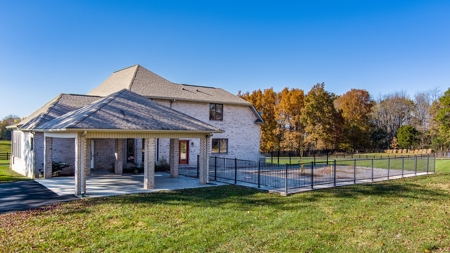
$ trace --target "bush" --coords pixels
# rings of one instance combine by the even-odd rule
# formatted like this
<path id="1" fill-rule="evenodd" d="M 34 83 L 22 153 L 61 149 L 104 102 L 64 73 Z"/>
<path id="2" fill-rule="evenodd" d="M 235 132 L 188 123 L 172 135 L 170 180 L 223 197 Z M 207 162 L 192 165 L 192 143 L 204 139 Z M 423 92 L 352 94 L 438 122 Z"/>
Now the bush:
<path id="1" fill-rule="evenodd" d="M 52 173 L 53 177 L 56 177 L 61 175 L 63 171 L 63 169 L 70 166 L 69 164 L 61 162 L 58 162 L 52 161 Z"/>
<path id="2" fill-rule="evenodd" d="M 163 156 L 160 160 L 155 163 L 155 172 L 165 172 L 170 171 L 170 166 L 167 161 Z"/>

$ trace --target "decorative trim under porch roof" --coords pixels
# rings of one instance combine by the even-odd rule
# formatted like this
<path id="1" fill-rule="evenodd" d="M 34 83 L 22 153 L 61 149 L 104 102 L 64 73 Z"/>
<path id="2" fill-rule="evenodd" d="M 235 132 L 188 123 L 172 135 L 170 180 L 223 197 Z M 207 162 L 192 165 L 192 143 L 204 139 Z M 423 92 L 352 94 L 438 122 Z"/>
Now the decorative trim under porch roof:
<path id="1" fill-rule="evenodd" d="M 38 127 L 35 131 L 51 132 L 56 131 L 79 131 L 90 130 L 104 132 L 113 132 L 117 131 L 122 132 L 134 131 L 144 133 L 149 133 L 172 134 L 181 131 L 187 133 L 220 133 L 224 131 L 197 119 L 175 110 L 150 100 L 136 93 L 124 89 L 97 101 L 56 118 Z"/>

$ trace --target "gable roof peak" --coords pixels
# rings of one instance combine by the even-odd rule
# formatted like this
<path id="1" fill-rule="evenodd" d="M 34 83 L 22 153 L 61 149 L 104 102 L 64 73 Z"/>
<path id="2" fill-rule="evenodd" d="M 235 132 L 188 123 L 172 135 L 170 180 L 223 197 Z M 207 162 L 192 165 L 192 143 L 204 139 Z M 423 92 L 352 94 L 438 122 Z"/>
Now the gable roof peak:
<path id="1" fill-rule="evenodd" d="M 131 68 L 136 67 L 140 67 L 140 65 L 138 64 L 136 64 L 134 65 L 120 69 L 113 72 L 114 73 L 115 73 Z"/>
<path id="2" fill-rule="evenodd" d="M 123 89 L 126 89 L 146 97 L 160 99 L 173 99 L 198 102 L 232 104 L 250 106 L 251 104 L 243 99 L 220 88 L 217 88 L 205 86 L 174 83 L 137 64 L 115 72 L 110 76 L 99 86 L 88 93 L 90 95 L 107 96 Z"/>

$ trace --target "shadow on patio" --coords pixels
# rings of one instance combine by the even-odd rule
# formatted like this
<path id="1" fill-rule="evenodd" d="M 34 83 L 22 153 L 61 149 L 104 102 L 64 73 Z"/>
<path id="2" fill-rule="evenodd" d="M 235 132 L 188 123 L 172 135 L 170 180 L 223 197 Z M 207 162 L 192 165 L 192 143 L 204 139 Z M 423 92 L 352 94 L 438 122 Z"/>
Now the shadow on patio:
<path id="1" fill-rule="evenodd" d="M 209 187 L 212 186 L 225 185 L 224 183 L 216 182 L 212 182 L 208 184 L 200 184 L 199 179 L 182 176 L 176 178 L 171 178 L 169 173 L 159 172 L 155 173 L 155 189 L 144 189 L 144 177 L 142 174 L 136 175 L 127 174 L 119 175 L 103 171 L 101 172 L 92 172 L 91 176 L 87 176 L 87 183 L 86 187 L 87 197 L 100 197 L 139 193 L 145 193 L 169 190 L 173 190 L 191 188 Z M 36 181 L 61 196 L 61 195 L 74 194 L 75 192 L 75 177 L 55 177 L 50 179 L 36 179 Z"/>

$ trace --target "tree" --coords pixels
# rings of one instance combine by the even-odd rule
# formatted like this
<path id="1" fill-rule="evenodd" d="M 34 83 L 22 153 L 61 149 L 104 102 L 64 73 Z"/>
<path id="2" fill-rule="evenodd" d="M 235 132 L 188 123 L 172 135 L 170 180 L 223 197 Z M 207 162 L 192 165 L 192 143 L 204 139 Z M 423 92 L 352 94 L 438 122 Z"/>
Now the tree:
<path id="1" fill-rule="evenodd" d="M 419 133 L 413 126 L 409 125 L 405 125 L 401 127 L 398 130 L 397 136 L 398 144 L 401 148 L 413 148 L 413 147 L 416 143 L 417 142 Z"/>
<path id="2" fill-rule="evenodd" d="M 7 116 L 3 118 L 3 119 L 0 123 L 0 140 L 11 140 L 11 130 L 7 129 L 6 127 L 11 125 L 16 124 L 20 122 L 20 118 L 16 115 L 13 115 L 11 114 Z"/>
<path id="3" fill-rule="evenodd" d="M 304 128 L 302 124 L 300 119 L 304 108 L 304 94 L 303 90 L 293 88 L 293 89 L 284 88 L 278 95 L 278 103 L 275 108 L 276 114 L 276 118 L 278 126 L 278 133 L 283 137 L 280 144 L 282 149 L 289 150 L 299 150 L 303 148 L 304 144 Z"/>
<path id="4" fill-rule="evenodd" d="M 335 106 L 337 110 L 341 110 L 344 121 L 344 125 L 343 138 L 346 145 L 351 147 L 352 151 L 355 151 L 360 148 L 366 148 L 369 146 L 370 134 L 370 114 L 374 105 L 374 101 L 372 101 L 369 94 L 366 90 L 353 89 L 338 98 L 335 102 Z"/>
<path id="5" fill-rule="evenodd" d="M 336 110 L 334 106 L 334 101 L 336 98 L 333 93 L 327 92 L 324 88 L 324 83 L 314 85 L 305 98 L 305 107 L 304 112 L 301 117 L 302 122 L 305 126 L 306 140 L 310 146 L 314 146 L 315 149 L 326 149 L 337 148 L 340 140 L 343 121 L 341 113 Z"/>
<path id="6" fill-rule="evenodd" d="M 271 88 L 269 89 L 265 89 L 263 93 L 261 90 L 254 91 L 250 94 L 249 92 L 242 94 L 239 91 L 238 95 L 242 98 L 248 101 L 253 104 L 265 122 L 265 124 L 261 125 L 260 138 L 260 151 L 265 152 L 273 151 L 278 149 L 281 137 L 277 136 L 278 132 L 277 123 L 275 115 L 275 107 L 277 103 L 277 93 Z"/>
<path id="7" fill-rule="evenodd" d="M 390 147 L 394 149 L 397 149 L 398 147 L 398 142 L 397 137 L 394 137 L 391 142 Z"/>
<path id="8" fill-rule="evenodd" d="M 392 140 L 396 135 L 399 128 L 404 125 L 411 125 L 412 119 L 412 112 L 414 108 L 414 102 L 407 97 L 406 92 L 401 91 L 386 95 L 382 98 L 378 100 L 372 111 L 372 120 L 376 127 L 383 129 L 387 133 L 384 141 L 385 145 L 385 149 Z"/>
<path id="9" fill-rule="evenodd" d="M 439 125 L 437 139 L 434 143 L 439 144 L 441 148 L 446 148 L 447 150 L 450 145 L 450 87 L 439 99 L 437 104 L 434 105 L 436 111 L 433 120 Z"/>

